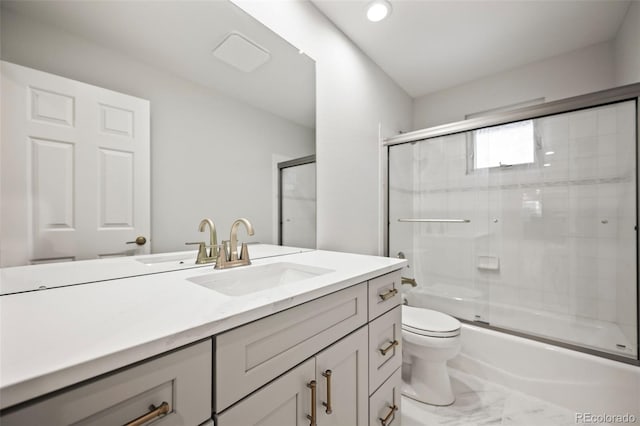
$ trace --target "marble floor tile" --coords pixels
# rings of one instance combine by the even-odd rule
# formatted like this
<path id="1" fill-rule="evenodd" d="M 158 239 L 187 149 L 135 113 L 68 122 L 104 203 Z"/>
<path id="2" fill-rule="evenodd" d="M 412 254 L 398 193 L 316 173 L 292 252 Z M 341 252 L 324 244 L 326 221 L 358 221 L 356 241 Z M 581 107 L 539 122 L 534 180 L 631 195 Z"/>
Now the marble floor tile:
<path id="1" fill-rule="evenodd" d="M 503 386 L 487 382 L 477 377 L 450 368 L 453 389 L 457 399 L 451 406 L 443 407 L 438 407 L 427 405 L 403 396 L 402 401 L 402 426 L 488 426 L 497 425 L 520 426 L 576 426 L 575 414 L 570 410 L 507 388 Z"/>

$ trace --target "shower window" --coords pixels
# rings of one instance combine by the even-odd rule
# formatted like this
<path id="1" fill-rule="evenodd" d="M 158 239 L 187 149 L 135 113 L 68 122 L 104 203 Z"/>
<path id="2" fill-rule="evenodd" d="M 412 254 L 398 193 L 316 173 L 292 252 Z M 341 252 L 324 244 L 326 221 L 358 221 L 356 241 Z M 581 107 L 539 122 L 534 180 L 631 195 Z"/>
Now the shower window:
<path id="1" fill-rule="evenodd" d="M 473 147 L 473 168 L 478 169 L 534 163 L 535 159 L 535 147 L 534 126 L 533 119 L 519 122 L 477 130 L 472 132 Z"/>
<path id="2" fill-rule="evenodd" d="M 436 136 L 389 146 L 388 243 L 389 256 L 394 256 L 402 250 L 411 264 L 406 273 L 413 275 L 420 286 L 414 289 L 405 289 L 408 302 L 449 313 L 456 317 L 617 359 L 638 360 L 636 197 L 636 134 L 638 113 L 635 99 L 524 120 L 515 123 Z M 475 162 L 469 160 L 469 141 L 473 141 Z"/>

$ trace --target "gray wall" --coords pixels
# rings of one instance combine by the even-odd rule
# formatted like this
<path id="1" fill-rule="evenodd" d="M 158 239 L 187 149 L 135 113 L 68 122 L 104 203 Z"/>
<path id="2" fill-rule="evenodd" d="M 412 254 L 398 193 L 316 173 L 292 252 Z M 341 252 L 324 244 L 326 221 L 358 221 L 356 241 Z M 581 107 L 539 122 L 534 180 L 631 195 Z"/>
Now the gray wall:
<path id="1" fill-rule="evenodd" d="M 613 50 L 610 43 L 599 44 L 493 75 L 458 86 L 426 95 L 414 100 L 414 130 L 457 121 L 464 120 L 466 115 L 511 105 L 539 98 L 551 101 L 614 87 L 614 63 Z"/>
<path id="2" fill-rule="evenodd" d="M 367 254 L 381 254 L 383 249 L 383 217 L 382 213 L 383 195 L 386 190 L 383 186 L 383 169 L 384 161 L 380 139 L 410 129 L 412 100 L 400 87 L 309 2 L 258 2 L 251 0 L 232 0 L 236 4 L 284 38 L 316 60 L 317 168 L 317 212 L 318 248 Z"/>
<path id="3" fill-rule="evenodd" d="M 425 95 L 414 100 L 413 125 L 414 130 L 461 120 L 467 115 L 544 97 L 546 101 L 551 101 L 623 85 L 640 82 L 640 49 L 638 45 L 640 38 L 640 2 L 633 1 L 615 38 L 609 42 L 601 43 L 490 76 L 461 85 Z"/>
<path id="4" fill-rule="evenodd" d="M 632 1 L 623 23 L 618 33 L 614 43 L 616 66 L 616 85 L 622 85 L 640 82 L 640 2 L 636 1 Z"/>

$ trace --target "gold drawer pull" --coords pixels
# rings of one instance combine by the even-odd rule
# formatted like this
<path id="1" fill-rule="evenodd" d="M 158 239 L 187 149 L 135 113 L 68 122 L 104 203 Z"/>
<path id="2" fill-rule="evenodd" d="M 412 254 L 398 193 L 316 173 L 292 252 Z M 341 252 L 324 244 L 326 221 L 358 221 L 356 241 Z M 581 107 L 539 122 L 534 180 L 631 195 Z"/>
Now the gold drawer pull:
<path id="1" fill-rule="evenodd" d="M 390 419 L 393 416 L 394 412 L 398 410 L 398 408 L 395 404 L 391 406 L 389 406 L 390 410 L 388 414 L 383 418 L 379 418 L 380 421 L 382 426 L 387 426 Z"/>
<path id="2" fill-rule="evenodd" d="M 383 356 L 386 356 L 387 352 L 388 352 L 393 348 L 399 344 L 399 340 L 395 340 L 391 342 L 390 343 L 386 348 L 380 348 L 379 350 Z"/>
<path id="3" fill-rule="evenodd" d="M 130 422 L 125 424 L 125 426 L 140 426 L 146 423 L 155 418 L 160 416 L 165 415 L 171 411 L 168 402 L 161 402 L 160 406 L 156 407 L 152 404 L 149 408 L 149 412 L 135 419 Z"/>
<path id="4" fill-rule="evenodd" d="M 381 294 L 379 294 L 379 297 L 384 301 L 385 301 L 391 298 L 397 294 L 398 292 L 399 291 L 395 288 L 393 288 Z"/>
<path id="5" fill-rule="evenodd" d="M 322 403 L 326 408 L 325 412 L 329 415 L 332 414 L 331 393 L 331 381 L 332 371 L 330 370 L 327 370 L 321 374 L 326 378 L 327 386 L 327 401 Z"/>
<path id="6" fill-rule="evenodd" d="M 310 426 L 317 426 L 316 418 L 317 420 L 316 411 L 316 382 L 317 381 L 313 380 L 311 382 L 307 384 L 307 387 L 311 389 L 311 415 L 307 415 L 307 419 L 310 420 Z"/>

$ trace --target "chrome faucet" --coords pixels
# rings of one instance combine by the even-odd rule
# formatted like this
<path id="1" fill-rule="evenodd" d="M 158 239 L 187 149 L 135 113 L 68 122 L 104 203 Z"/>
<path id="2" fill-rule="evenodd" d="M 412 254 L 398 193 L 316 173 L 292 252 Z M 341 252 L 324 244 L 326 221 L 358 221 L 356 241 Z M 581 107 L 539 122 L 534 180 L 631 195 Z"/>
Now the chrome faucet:
<path id="1" fill-rule="evenodd" d="M 208 224 L 209 227 L 210 241 L 208 246 L 203 242 L 188 242 L 187 245 L 194 245 L 198 243 L 199 247 L 196 264 L 204 264 L 216 262 L 218 255 L 217 234 L 215 224 L 210 218 L 204 218 L 199 225 L 199 231 L 204 232 Z M 207 252 L 207 247 L 210 250 Z"/>
<path id="2" fill-rule="evenodd" d="M 218 253 L 217 238 L 217 234 L 215 225 L 213 221 L 209 218 L 205 218 L 200 222 L 199 227 L 199 232 L 204 232 L 207 225 L 209 226 L 210 238 L 210 250 L 207 258 L 211 258 L 214 262 L 217 257 Z"/>
<path id="3" fill-rule="evenodd" d="M 252 224 L 246 218 L 240 218 L 233 222 L 231 227 L 230 240 L 222 242 L 218 255 L 215 268 L 217 269 L 221 269 L 245 265 L 250 265 L 250 261 L 247 244 L 242 242 L 240 254 L 238 256 L 238 244 L 237 235 L 240 224 L 245 226 L 248 235 L 254 235 L 254 230 Z"/>

